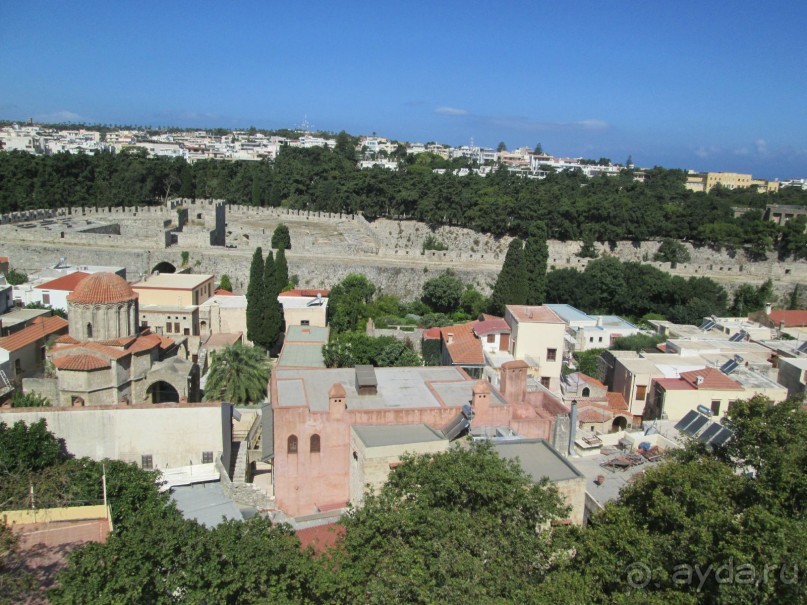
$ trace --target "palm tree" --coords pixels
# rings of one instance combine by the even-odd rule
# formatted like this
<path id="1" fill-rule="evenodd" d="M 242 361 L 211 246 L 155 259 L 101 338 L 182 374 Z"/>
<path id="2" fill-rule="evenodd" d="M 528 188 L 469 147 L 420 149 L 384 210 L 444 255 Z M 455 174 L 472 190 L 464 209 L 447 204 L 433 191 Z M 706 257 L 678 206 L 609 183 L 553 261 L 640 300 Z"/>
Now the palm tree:
<path id="1" fill-rule="evenodd" d="M 257 347 L 247 346 L 237 343 L 213 354 L 205 390 L 205 399 L 227 401 L 240 405 L 259 402 L 265 397 L 270 373 L 269 365 L 264 351 Z"/>

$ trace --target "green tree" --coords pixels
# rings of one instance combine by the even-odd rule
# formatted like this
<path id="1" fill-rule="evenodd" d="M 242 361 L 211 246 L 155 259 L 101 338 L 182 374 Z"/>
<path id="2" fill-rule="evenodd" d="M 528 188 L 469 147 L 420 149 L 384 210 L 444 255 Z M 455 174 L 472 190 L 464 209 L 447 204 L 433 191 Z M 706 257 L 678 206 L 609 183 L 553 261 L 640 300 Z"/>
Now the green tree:
<path id="1" fill-rule="evenodd" d="M 35 585 L 35 579 L 33 575 L 26 567 L 27 558 L 19 551 L 19 539 L 4 522 L 0 527 L 0 605 L 15 605 L 26 601 Z"/>
<path id="2" fill-rule="evenodd" d="M 541 142 L 537 143 L 534 149 L 534 154 L 539 155 L 543 155 L 544 153 L 543 148 Z"/>
<path id="3" fill-rule="evenodd" d="M 288 289 L 289 285 L 289 273 L 288 266 L 285 254 L 285 250 L 282 248 L 278 250 L 275 260 L 275 265 L 276 283 L 278 291 L 278 294 Z"/>
<path id="4" fill-rule="evenodd" d="M 615 339 L 610 350 L 623 351 L 634 351 L 639 352 L 647 350 L 656 350 L 656 345 L 665 341 L 665 337 L 657 335 L 636 334 L 634 335 L 622 337 Z"/>
<path id="5" fill-rule="evenodd" d="M 291 249 L 291 241 L 288 227 L 281 222 L 274 230 L 271 242 L 272 248 L 277 250 L 284 249 Z"/>
<path id="6" fill-rule="evenodd" d="M 442 313 L 451 313 L 457 310 L 464 290 L 464 286 L 461 280 L 449 270 L 439 276 L 426 281 L 423 286 L 423 294 L 421 300 L 433 310 Z"/>
<path id="7" fill-rule="evenodd" d="M 6 280 L 9 285 L 15 286 L 25 284 L 28 280 L 28 275 L 20 270 L 15 269 L 11 269 L 6 276 Z"/>
<path id="8" fill-rule="evenodd" d="M 361 508 L 351 510 L 343 520 L 346 532 L 334 561 L 340 572 L 332 586 L 332 593 L 321 595 L 330 602 L 433 603 L 437 594 L 441 603 L 534 602 L 534 593 L 554 555 L 548 536 L 537 531 L 539 526 L 565 515 L 566 511 L 556 490 L 546 479 L 534 484 L 516 463 L 501 459 L 488 443 L 472 442 L 468 448 L 455 447 L 447 452 L 420 456 L 406 455 L 378 493 L 368 493 Z"/>
<path id="9" fill-rule="evenodd" d="M 205 399 L 209 401 L 228 401 L 238 405 L 259 403 L 265 398 L 270 372 L 265 352 L 261 348 L 246 346 L 240 343 L 235 344 L 213 354 L 205 389 Z"/>
<path id="10" fill-rule="evenodd" d="M 588 227 L 583 230 L 580 250 L 577 254 L 578 257 L 585 258 L 597 258 L 598 254 L 595 245 L 594 230 Z"/>
<path id="11" fill-rule="evenodd" d="M 11 401 L 11 408 L 34 407 L 49 407 L 52 405 L 49 399 L 35 392 L 29 392 L 24 394 L 18 391 L 16 391 Z"/>
<path id="12" fill-rule="evenodd" d="M 600 379 L 599 358 L 605 349 L 590 349 L 585 351 L 579 351 L 574 353 L 574 358 L 577 370 L 589 376 Z"/>
<path id="13" fill-rule="evenodd" d="M 486 309 L 488 302 L 484 295 L 470 285 L 467 285 L 460 298 L 460 309 L 466 314 L 474 318 L 476 318 Z"/>
<path id="14" fill-rule="evenodd" d="M 264 263 L 264 314 L 262 318 L 260 339 L 255 343 L 267 350 L 271 350 L 279 339 L 282 329 L 283 318 L 277 297 L 280 291 L 280 279 L 277 274 L 277 263 L 271 250 L 269 250 Z M 278 257 L 281 257 L 282 249 L 278 251 Z"/>
<path id="15" fill-rule="evenodd" d="M 800 289 L 799 284 L 796 284 L 793 289 L 788 299 L 788 310 L 798 310 L 802 308 L 801 303 Z"/>
<path id="16" fill-rule="evenodd" d="M 0 477 L 25 471 L 38 471 L 57 464 L 67 459 L 68 455 L 63 440 L 57 438 L 48 430 L 46 421 L 42 419 L 29 425 L 19 420 L 10 427 L 5 422 L 0 422 Z"/>
<path id="17" fill-rule="evenodd" d="M 524 258 L 523 242 L 516 237 L 509 245 L 502 268 L 499 274 L 490 299 L 489 310 L 492 314 L 503 316 L 505 304 L 520 305 L 526 304 L 528 291 L 527 276 Z"/>
<path id="18" fill-rule="evenodd" d="M 330 325 L 335 332 L 343 332 L 356 330 L 368 316 L 368 305 L 371 301 L 376 289 L 374 284 L 361 274 L 350 274 L 330 290 L 328 310 Z"/>
<path id="19" fill-rule="evenodd" d="M 499 143 L 496 150 L 500 153 L 503 152 L 507 151 L 507 146 L 503 141 Z"/>
<path id="20" fill-rule="evenodd" d="M 796 260 L 807 258 L 807 223 L 807 219 L 803 216 L 799 216 L 786 222 L 782 228 L 778 247 L 780 260 L 785 260 L 790 257 Z"/>
<path id="21" fill-rule="evenodd" d="M 543 222 L 537 221 L 530 225 L 529 236 L 524 247 L 524 255 L 528 286 L 527 305 L 540 305 L 544 303 L 546 298 L 546 276 L 549 253 L 547 241 L 547 231 L 546 226 Z"/>
<path id="22" fill-rule="evenodd" d="M 334 149 L 335 153 L 350 161 L 355 161 L 356 157 L 356 150 L 354 141 L 344 130 L 339 132 L 336 138 L 336 143 Z"/>
<path id="23" fill-rule="evenodd" d="M 247 338 L 254 343 L 262 342 L 263 319 L 266 313 L 266 299 L 264 281 L 264 264 L 262 252 L 262 247 L 257 247 L 253 255 L 250 271 L 250 277 L 246 295 L 247 301 L 247 310 L 246 314 L 247 324 Z"/>
<path id="24" fill-rule="evenodd" d="M 671 263 L 673 267 L 679 263 L 686 263 L 691 260 L 690 253 L 682 243 L 676 240 L 669 238 L 665 238 L 661 243 L 657 251 L 654 255 L 653 260 L 659 262 Z"/>
<path id="25" fill-rule="evenodd" d="M 230 278 L 228 274 L 223 274 L 220 281 L 219 288 L 232 293 L 233 289 Z"/>

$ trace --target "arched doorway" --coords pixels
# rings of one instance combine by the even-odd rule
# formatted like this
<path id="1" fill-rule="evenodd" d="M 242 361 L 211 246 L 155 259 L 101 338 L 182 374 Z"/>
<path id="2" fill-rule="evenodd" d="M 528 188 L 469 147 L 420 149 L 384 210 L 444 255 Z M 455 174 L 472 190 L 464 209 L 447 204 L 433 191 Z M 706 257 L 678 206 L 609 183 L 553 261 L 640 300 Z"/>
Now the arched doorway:
<path id="1" fill-rule="evenodd" d="M 627 419 L 623 416 L 616 416 L 613 420 L 611 430 L 611 432 L 616 432 L 627 429 Z"/>
<path id="2" fill-rule="evenodd" d="M 172 274 L 176 272 L 176 267 L 168 261 L 163 261 L 154 266 L 152 273 L 156 272 L 163 273 L 167 273 Z"/>
<path id="3" fill-rule="evenodd" d="M 147 394 L 153 404 L 168 403 L 178 403 L 180 398 L 177 389 L 166 381 L 158 381 L 149 386 L 146 392 Z"/>

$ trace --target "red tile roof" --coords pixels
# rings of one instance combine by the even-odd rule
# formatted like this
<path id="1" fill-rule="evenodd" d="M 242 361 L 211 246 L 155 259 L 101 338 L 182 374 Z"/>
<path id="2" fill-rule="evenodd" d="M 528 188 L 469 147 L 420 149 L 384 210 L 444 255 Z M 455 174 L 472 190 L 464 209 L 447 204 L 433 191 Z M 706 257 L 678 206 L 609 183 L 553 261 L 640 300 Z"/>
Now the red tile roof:
<path id="1" fill-rule="evenodd" d="M 439 340 L 441 336 L 441 329 L 438 327 L 434 327 L 424 331 L 422 338 L 425 340 Z"/>
<path id="2" fill-rule="evenodd" d="M 237 296 L 237 295 L 230 291 L 219 288 L 214 291 L 214 295 L 227 296 Z"/>
<path id="3" fill-rule="evenodd" d="M 56 344 L 77 344 L 81 341 L 79 341 L 68 334 L 63 335 L 58 337 L 55 341 Z"/>
<path id="4" fill-rule="evenodd" d="M 483 321 L 479 321 L 474 324 L 473 330 L 477 336 L 484 336 L 490 333 L 500 333 L 505 332 L 509 334 L 512 331 L 510 327 L 503 318 L 491 317 L 492 318 L 487 318 Z"/>
<path id="5" fill-rule="evenodd" d="M 68 302 L 83 304 L 106 304 L 130 301 L 137 298 L 137 295 L 126 281 L 116 274 L 107 272 L 99 272 L 91 275 L 79 283 L 75 289 L 67 298 Z"/>
<path id="6" fill-rule="evenodd" d="M 778 327 L 780 322 L 784 322 L 784 327 L 802 327 L 807 326 L 807 310 L 775 310 L 770 312 L 768 317 Z"/>
<path id="7" fill-rule="evenodd" d="M 157 346 L 162 346 L 162 338 L 156 334 L 147 334 L 138 337 L 127 350 L 133 353 L 137 353 L 150 350 Z"/>
<path id="8" fill-rule="evenodd" d="M 614 411 L 620 412 L 621 411 L 627 411 L 628 407 L 627 403 L 624 397 L 621 393 L 615 392 L 607 392 L 606 396 L 608 403 L 608 408 Z"/>
<path id="9" fill-rule="evenodd" d="M 612 414 L 605 410 L 594 407 L 586 407 L 578 412 L 578 421 L 583 422 L 604 422 L 612 418 Z"/>
<path id="10" fill-rule="evenodd" d="M 96 356 L 87 354 L 78 354 L 76 355 L 69 355 L 53 359 L 53 363 L 55 367 L 61 370 L 84 371 L 88 371 L 111 368 L 111 364 L 107 361 Z"/>
<path id="11" fill-rule="evenodd" d="M 743 386 L 719 370 L 714 368 L 705 368 L 703 369 L 680 373 L 680 378 L 690 384 L 697 389 L 718 390 L 743 390 Z M 698 384 L 698 377 L 702 378 L 702 382 Z"/>
<path id="12" fill-rule="evenodd" d="M 90 274 L 79 271 L 71 273 L 41 284 L 34 288 L 39 289 L 67 291 L 73 291 L 82 280 L 90 275 Z"/>
<path id="13" fill-rule="evenodd" d="M 677 390 L 694 390 L 694 386 L 687 382 L 678 378 L 657 378 L 652 380 L 666 391 Z"/>
<path id="14" fill-rule="evenodd" d="M 77 355 L 83 350 L 88 350 L 99 353 L 108 358 L 118 360 L 131 354 L 131 351 L 109 346 L 94 342 L 80 342 L 80 343 L 73 345 L 62 346 L 57 349 L 54 349 L 54 353 L 61 353 L 65 351 L 75 351 Z"/>
<path id="15" fill-rule="evenodd" d="M 597 379 L 587 375 L 581 372 L 577 372 L 579 379 L 599 389 L 605 390 L 606 386 L 602 382 Z"/>
<path id="16" fill-rule="evenodd" d="M 473 335 L 473 325 L 477 322 L 470 322 L 465 324 L 461 324 L 440 328 L 442 339 L 454 364 L 469 364 L 480 365 L 484 364 L 484 356 L 481 341 Z M 449 335 L 453 335 L 452 342 L 449 343 Z"/>
<path id="17" fill-rule="evenodd" d="M 0 338 L 0 348 L 10 352 L 19 350 L 52 334 L 67 331 L 68 321 L 57 316 L 47 317 L 41 316 L 35 318 L 29 326 L 6 337 Z"/>

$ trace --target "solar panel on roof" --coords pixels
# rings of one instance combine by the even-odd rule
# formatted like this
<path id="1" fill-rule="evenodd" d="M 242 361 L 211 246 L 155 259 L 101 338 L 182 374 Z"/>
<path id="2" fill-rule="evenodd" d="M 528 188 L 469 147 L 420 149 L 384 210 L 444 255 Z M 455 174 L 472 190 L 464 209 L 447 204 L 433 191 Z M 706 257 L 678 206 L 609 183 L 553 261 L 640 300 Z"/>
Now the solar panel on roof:
<path id="1" fill-rule="evenodd" d="M 747 334 L 744 330 L 741 330 L 730 337 L 729 340 L 731 342 L 739 342 L 744 340 Z"/>
<path id="2" fill-rule="evenodd" d="M 685 428 L 683 430 L 684 433 L 690 436 L 694 436 L 699 431 L 709 422 L 708 418 L 699 414 L 697 418 L 689 425 Z"/>
<path id="3" fill-rule="evenodd" d="M 740 364 L 734 359 L 730 359 L 721 366 L 720 371 L 727 375 L 734 371 Z"/>
<path id="4" fill-rule="evenodd" d="M 710 444 L 717 446 L 722 446 L 733 436 L 733 432 L 727 428 L 723 427 L 717 435 L 711 440 Z"/>
<path id="5" fill-rule="evenodd" d="M 687 413 L 674 427 L 675 429 L 683 432 L 685 428 L 695 420 L 699 416 L 698 412 L 692 410 Z"/>
<path id="6" fill-rule="evenodd" d="M 800 352 L 805 353 L 807 353 L 807 341 L 806 341 L 800 345 L 797 350 Z"/>
<path id="7" fill-rule="evenodd" d="M 697 438 L 698 441 L 702 443 L 706 443 L 713 439 L 722 429 L 723 427 L 716 423 L 713 423 L 705 429 Z"/>
<path id="8" fill-rule="evenodd" d="M 699 326 L 699 329 L 706 331 L 711 330 L 714 326 L 715 328 L 716 322 L 710 319 L 705 321 Z"/>

